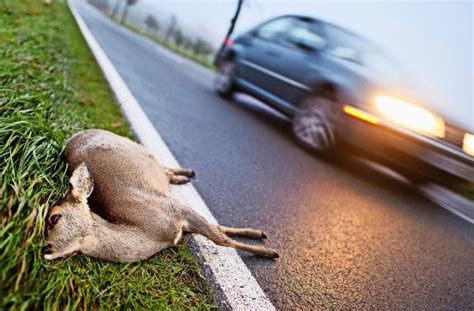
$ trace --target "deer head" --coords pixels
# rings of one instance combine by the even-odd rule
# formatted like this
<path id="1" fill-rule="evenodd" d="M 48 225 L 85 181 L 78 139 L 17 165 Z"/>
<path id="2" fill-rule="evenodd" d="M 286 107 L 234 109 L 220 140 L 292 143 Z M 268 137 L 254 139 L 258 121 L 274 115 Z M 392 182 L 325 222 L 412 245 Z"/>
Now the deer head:
<path id="1" fill-rule="evenodd" d="M 88 205 L 87 199 L 93 191 L 93 182 L 92 177 L 86 165 L 82 162 L 74 171 L 70 179 L 70 189 L 64 198 L 56 205 L 50 209 L 46 221 L 46 245 L 41 249 L 45 259 L 50 260 L 67 256 L 79 251 L 84 238 L 88 236 L 91 231 L 93 222 L 91 212 Z"/>

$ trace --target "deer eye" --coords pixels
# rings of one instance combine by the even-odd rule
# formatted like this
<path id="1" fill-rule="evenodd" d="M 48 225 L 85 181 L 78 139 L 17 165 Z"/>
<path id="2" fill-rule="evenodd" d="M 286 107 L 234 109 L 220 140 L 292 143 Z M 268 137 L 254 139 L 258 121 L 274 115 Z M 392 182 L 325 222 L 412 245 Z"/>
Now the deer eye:
<path id="1" fill-rule="evenodd" d="M 59 219 L 63 216 L 59 214 L 55 214 L 51 216 L 50 216 L 48 220 L 47 221 L 47 228 L 50 229 L 55 225 L 57 224 L 59 220 Z"/>

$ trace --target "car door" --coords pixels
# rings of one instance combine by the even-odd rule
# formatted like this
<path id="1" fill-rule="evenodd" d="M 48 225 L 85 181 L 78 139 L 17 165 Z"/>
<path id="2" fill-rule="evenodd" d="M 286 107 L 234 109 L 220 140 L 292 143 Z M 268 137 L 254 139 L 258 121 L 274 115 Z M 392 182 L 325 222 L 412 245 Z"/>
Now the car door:
<path id="1" fill-rule="evenodd" d="M 323 30 L 319 22 L 315 20 L 303 17 L 296 18 L 280 41 L 278 50 L 274 52 L 279 55 L 279 61 L 268 63 L 266 68 L 279 75 L 274 78 L 279 81 L 269 86 L 271 92 L 292 106 L 296 105 L 303 96 L 312 91 L 309 83 L 313 77 L 319 75 L 324 70 L 321 61 L 320 52 L 326 45 L 327 41 L 323 34 Z"/>
<path id="2" fill-rule="evenodd" d="M 239 60 L 239 77 L 251 84 L 251 86 L 260 89 L 258 91 L 271 92 L 275 89 L 274 84 L 279 82 L 275 77 L 268 67 L 274 63 L 279 62 L 282 55 L 281 47 L 281 42 L 289 28 L 294 21 L 294 17 L 282 17 L 270 21 L 251 31 L 237 42 L 245 47 L 243 54 Z"/>
<path id="3" fill-rule="evenodd" d="M 282 110 L 291 113 L 294 100 L 309 89 L 303 82 L 308 71 L 308 63 L 317 49 L 324 45 L 325 39 L 317 32 L 318 28 L 313 20 L 293 16 L 289 16 L 273 20 L 261 26 L 252 32 L 251 47 L 247 49 L 243 63 L 246 71 L 244 76 L 246 80 L 262 90 L 269 96 L 276 101 Z"/>

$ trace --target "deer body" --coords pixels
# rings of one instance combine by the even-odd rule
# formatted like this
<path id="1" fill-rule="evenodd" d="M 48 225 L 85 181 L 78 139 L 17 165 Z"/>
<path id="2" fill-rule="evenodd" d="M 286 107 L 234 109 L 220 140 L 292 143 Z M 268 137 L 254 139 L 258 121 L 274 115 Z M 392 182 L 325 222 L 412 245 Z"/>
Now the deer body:
<path id="1" fill-rule="evenodd" d="M 243 249 L 264 257 L 278 257 L 277 253 L 273 250 L 260 246 L 249 245 L 231 240 L 228 235 L 237 235 L 255 238 L 265 238 L 264 233 L 258 230 L 246 228 L 228 228 L 211 224 L 191 209 L 170 196 L 170 183 L 179 184 L 187 182 L 194 173 L 188 169 L 164 169 L 146 148 L 128 139 L 103 130 L 88 130 L 79 133 L 70 138 L 66 146 L 66 156 L 69 167 L 71 188 L 64 200 L 50 210 L 48 217 L 47 246 L 45 250 L 45 259 L 52 259 L 65 256 L 78 251 L 90 256 L 110 261 L 123 262 L 143 260 L 179 242 L 184 234 L 189 233 L 202 234 L 218 244 Z"/>

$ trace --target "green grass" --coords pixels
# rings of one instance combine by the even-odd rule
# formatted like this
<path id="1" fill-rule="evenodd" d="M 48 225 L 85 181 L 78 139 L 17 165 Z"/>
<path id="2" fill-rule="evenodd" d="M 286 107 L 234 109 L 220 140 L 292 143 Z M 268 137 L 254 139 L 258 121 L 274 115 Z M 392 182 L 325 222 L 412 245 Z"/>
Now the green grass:
<path id="1" fill-rule="evenodd" d="M 66 165 L 63 154 L 64 142 L 71 134 L 85 128 L 103 128 L 131 138 L 131 131 L 116 105 L 104 79 L 74 22 L 64 2 L 56 2 L 52 5 L 45 5 L 40 1 L 27 1 L 5 0 L 0 7 L 0 172 L 1 176 L 0 201 L 0 309 L 112 309 L 118 308 L 135 309 L 212 309 L 212 297 L 200 273 L 196 262 L 184 245 L 165 251 L 145 262 L 129 264 L 111 264 L 78 255 L 62 261 L 45 262 L 39 254 L 44 241 L 44 219 L 48 209 L 67 191 Z"/>

